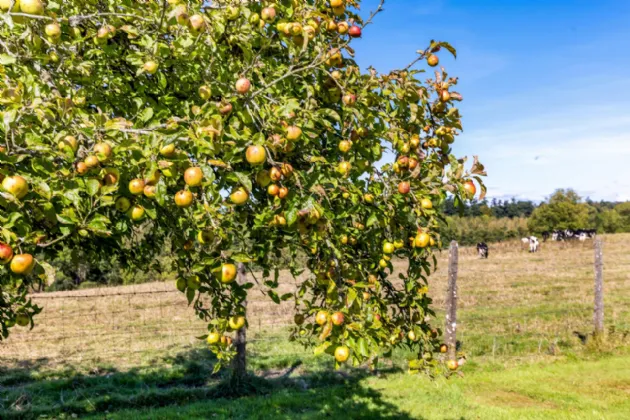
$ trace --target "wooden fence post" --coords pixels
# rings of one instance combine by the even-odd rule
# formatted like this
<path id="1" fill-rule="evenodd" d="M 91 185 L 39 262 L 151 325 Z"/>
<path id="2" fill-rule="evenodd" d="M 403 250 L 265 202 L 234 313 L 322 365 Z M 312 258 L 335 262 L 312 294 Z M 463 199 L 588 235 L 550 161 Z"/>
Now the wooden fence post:
<path id="1" fill-rule="evenodd" d="M 452 241 L 450 245 L 449 256 L 448 279 L 448 286 L 446 300 L 446 312 L 445 335 L 445 343 L 448 347 L 447 355 L 449 360 L 456 360 L 456 349 L 457 311 L 457 286 L 458 264 L 458 244 L 456 241 Z"/>
<path id="2" fill-rule="evenodd" d="M 596 238 L 594 245 L 595 253 L 595 258 L 594 265 L 595 269 L 594 302 L 594 332 L 596 336 L 604 332 L 604 303 L 603 280 L 603 259 L 602 242 L 600 238 Z"/>
<path id="3" fill-rule="evenodd" d="M 244 326 L 237 331 L 234 343 L 237 354 L 233 360 L 233 370 L 232 374 L 233 380 L 239 381 L 245 377 L 247 373 L 246 356 L 246 326 Z M 237 282 L 240 284 L 244 284 L 247 282 L 245 265 L 239 262 L 237 272 Z M 247 301 L 245 300 L 242 305 L 247 309 Z"/>

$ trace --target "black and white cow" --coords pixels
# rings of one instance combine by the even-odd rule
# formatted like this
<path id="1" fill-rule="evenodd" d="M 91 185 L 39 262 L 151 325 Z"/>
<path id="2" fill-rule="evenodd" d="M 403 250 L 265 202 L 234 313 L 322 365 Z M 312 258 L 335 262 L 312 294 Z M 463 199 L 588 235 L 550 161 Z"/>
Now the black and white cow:
<path id="1" fill-rule="evenodd" d="M 487 244 L 482 242 L 477 244 L 477 251 L 480 259 L 487 259 L 489 255 L 489 249 Z"/>
<path id="2" fill-rule="evenodd" d="M 532 253 L 538 252 L 539 246 L 539 242 L 536 236 L 530 236 L 529 239 L 529 252 Z"/>

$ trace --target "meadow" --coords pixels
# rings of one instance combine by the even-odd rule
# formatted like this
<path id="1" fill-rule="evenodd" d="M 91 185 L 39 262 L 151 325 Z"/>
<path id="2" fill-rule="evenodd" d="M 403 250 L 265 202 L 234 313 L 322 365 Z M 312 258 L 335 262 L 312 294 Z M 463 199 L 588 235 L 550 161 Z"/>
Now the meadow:
<path id="1" fill-rule="evenodd" d="M 249 301 L 248 366 L 254 377 L 247 396 L 231 399 L 222 373 L 212 375 L 213 357 L 197 337 L 205 332 L 205 326 L 186 305 L 186 301 L 171 282 L 33 295 L 33 300 L 45 308 L 34 331 L 20 330 L 0 345 L 0 418 L 66 418 L 77 417 L 122 419 L 197 418 L 381 418 L 460 419 L 627 419 L 630 415 L 630 255 L 627 251 L 630 234 L 604 235 L 605 337 L 601 340 L 592 339 L 593 289 L 593 242 L 569 244 L 547 243 L 538 254 L 528 254 L 517 241 L 491 245 L 490 260 L 479 260 L 473 248 L 460 248 L 458 338 L 467 361 L 459 374 L 447 379 L 407 375 L 406 362 L 411 355 L 401 350 L 374 375 L 363 369 L 346 368 L 335 372 L 329 358 L 313 356 L 312 352 L 286 340 L 292 316 L 290 304 L 276 305 L 255 292 Z M 437 310 L 436 324 L 443 325 L 447 252 L 441 255 L 438 270 L 431 277 L 430 292 Z M 281 291 L 291 291 L 299 281 L 285 274 L 281 280 Z"/>

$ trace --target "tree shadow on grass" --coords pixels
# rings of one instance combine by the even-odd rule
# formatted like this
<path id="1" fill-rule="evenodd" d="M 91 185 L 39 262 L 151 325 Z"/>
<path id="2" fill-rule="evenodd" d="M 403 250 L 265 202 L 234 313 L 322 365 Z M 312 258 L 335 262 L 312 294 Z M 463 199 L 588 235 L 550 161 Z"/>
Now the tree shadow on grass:
<path id="1" fill-rule="evenodd" d="M 98 366 L 87 372 L 71 368 L 52 370 L 47 367 L 47 360 L 38 360 L 12 368 L 0 368 L 0 419 L 18 418 L 22 419 L 67 416 L 100 416 L 108 418 L 170 418 L 177 413 L 177 418 L 206 418 L 195 415 L 196 410 L 213 414 L 212 418 L 386 418 L 411 419 L 399 407 L 384 400 L 380 392 L 361 383 L 370 375 L 366 370 L 354 369 L 337 372 L 326 370 L 296 374 L 293 368 L 269 375 L 249 376 L 246 386 L 238 390 L 238 397 L 228 385 L 228 371 L 212 374 L 216 359 L 207 349 L 193 349 L 174 356 L 153 361 L 151 365 L 122 371 L 106 366 Z M 385 376 L 398 371 L 391 369 L 380 373 Z"/>

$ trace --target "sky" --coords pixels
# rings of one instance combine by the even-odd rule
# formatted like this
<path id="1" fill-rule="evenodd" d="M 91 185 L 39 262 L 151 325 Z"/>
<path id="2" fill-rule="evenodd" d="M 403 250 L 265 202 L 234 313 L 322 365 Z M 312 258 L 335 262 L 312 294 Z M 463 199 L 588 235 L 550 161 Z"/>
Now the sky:
<path id="1" fill-rule="evenodd" d="M 488 172 L 487 184 L 489 198 L 545 200 L 556 188 L 574 188 L 580 195 L 596 200 L 630 200 L 630 0 L 386 0 L 384 10 L 353 44 L 359 65 L 364 69 L 371 65 L 381 72 L 403 67 L 415 57 L 415 51 L 426 47 L 431 39 L 450 42 L 458 51 L 457 59 L 449 58 L 446 52 L 440 52 L 440 62 L 451 75 L 461 78 L 457 89 L 465 98 L 458 106 L 463 116 L 464 132 L 456 141 L 454 149 L 458 156 L 478 155 Z M 377 7 L 379 0 L 362 0 L 362 15 L 366 16 Z"/>

